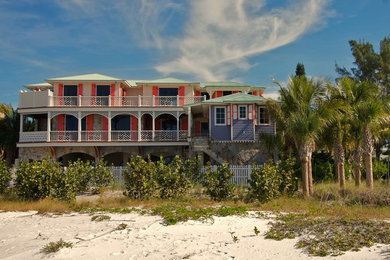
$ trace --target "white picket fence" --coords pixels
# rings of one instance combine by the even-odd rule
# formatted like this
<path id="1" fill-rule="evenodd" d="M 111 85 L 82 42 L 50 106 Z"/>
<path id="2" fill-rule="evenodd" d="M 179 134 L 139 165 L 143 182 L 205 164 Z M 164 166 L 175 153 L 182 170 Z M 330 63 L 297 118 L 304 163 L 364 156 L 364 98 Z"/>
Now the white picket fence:
<path id="1" fill-rule="evenodd" d="M 250 179 L 250 175 L 252 171 L 253 167 L 252 165 L 232 165 L 231 164 L 230 169 L 234 174 L 232 180 L 233 183 L 236 183 L 237 186 L 248 186 L 248 180 Z M 111 170 L 113 174 L 115 182 L 119 183 L 123 183 L 124 181 L 122 174 L 122 171 L 126 169 L 126 167 L 124 166 L 118 166 L 116 167 L 112 167 Z M 201 172 L 203 175 L 206 171 L 208 167 L 204 166 L 201 168 Z M 216 170 L 217 169 L 217 165 L 213 165 L 211 166 L 212 170 Z"/>

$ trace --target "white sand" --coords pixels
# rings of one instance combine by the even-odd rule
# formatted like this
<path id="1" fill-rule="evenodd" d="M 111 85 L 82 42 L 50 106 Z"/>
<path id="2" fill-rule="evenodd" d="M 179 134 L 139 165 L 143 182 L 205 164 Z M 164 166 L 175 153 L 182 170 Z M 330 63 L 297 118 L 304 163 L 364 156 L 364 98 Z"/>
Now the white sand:
<path id="1" fill-rule="evenodd" d="M 112 217 L 110 221 L 98 222 L 91 222 L 91 215 L 78 213 L 59 216 L 47 216 L 39 215 L 35 212 L 1 212 L 0 217 L 0 259 L 132 259 L 273 259 L 383 259 L 390 256 L 390 246 L 378 245 L 368 248 L 364 248 L 359 252 L 348 252 L 343 256 L 325 258 L 309 256 L 301 250 L 294 247 L 297 240 L 289 240 L 277 241 L 264 239 L 263 235 L 268 229 L 267 224 L 269 220 L 257 218 L 253 215 L 248 217 L 231 216 L 227 217 L 214 217 L 214 221 L 203 222 L 191 221 L 170 226 L 164 226 L 160 217 L 152 216 L 142 216 L 134 213 L 130 214 L 106 214 Z M 50 242 L 61 239 L 74 243 L 73 248 L 64 248 L 56 253 L 46 254 L 41 252 L 42 247 Z M 129 226 L 124 230 L 112 231 L 121 223 L 125 223 Z M 261 232 L 260 236 L 255 236 L 253 230 L 255 225 Z M 238 237 L 239 241 L 234 243 L 229 231 Z"/>

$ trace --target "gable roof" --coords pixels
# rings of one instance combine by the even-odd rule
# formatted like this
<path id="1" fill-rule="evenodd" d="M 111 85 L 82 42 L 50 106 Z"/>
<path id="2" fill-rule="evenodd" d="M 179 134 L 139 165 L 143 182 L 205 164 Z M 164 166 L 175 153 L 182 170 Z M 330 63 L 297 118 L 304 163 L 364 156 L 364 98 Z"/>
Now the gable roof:
<path id="1" fill-rule="evenodd" d="M 31 90 L 38 89 L 52 89 L 53 87 L 50 83 L 44 82 L 44 83 L 28 84 L 23 86 L 26 88 Z"/>
<path id="2" fill-rule="evenodd" d="M 135 83 L 144 84 L 192 84 L 193 82 L 186 81 L 181 79 L 170 77 L 166 77 L 168 78 L 164 78 L 152 80 L 141 80 L 135 81 Z"/>
<path id="3" fill-rule="evenodd" d="M 253 89 L 264 89 L 264 87 L 261 87 L 249 85 L 244 83 L 234 82 L 224 81 L 220 81 L 222 82 L 201 82 L 200 84 L 200 88 L 234 88 L 241 87 Z"/>
<path id="4" fill-rule="evenodd" d="M 90 74 L 86 74 L 71 76 L 64 77 L 52 78 L 46 79 L 47 82 L 68 81 L 124 81 L 121 79 L 117 78 L 101 74 L 97 73 L 92 73 Z"/>

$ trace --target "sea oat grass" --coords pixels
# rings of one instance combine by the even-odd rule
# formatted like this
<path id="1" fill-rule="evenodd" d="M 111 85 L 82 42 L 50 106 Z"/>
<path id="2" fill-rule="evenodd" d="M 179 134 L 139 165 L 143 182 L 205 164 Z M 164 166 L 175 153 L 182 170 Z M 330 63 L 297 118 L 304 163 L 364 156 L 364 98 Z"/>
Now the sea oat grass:
<path id="1" fill-rule="evenodd" d="M 64 240 L 60 239 L 59 241 L 55 242 L 51 242 L 43 247 L 42 250 L 43 252 L 48 253 L 53 253 L 58 251 L 62 248 L 67 247 L 65 248 L 70 248 L 74 245 L 70 242 L 65 242 Z"/>
<path id="2" fill-rule="evenodd" d="M 390 223 L 382 221 L 377 221 L 354 218 L 326 217 L 313 217 L 306 214 L 289 214 L 285 215 L 280 215 L 275 222 L 270 223 L 271 227 L 269 231 L 265 233 L 265 238 L 269 239 L 282 240 L 288 238 L 293 238 L 300 237 L 296 245 L 299 248 L 303 248 L 307 253 L 320 256 L 333 255 L 340 255 L 347 251 L 357 251 L 364 247 L 371 247 L 374 243 L 390 244 Z"/>

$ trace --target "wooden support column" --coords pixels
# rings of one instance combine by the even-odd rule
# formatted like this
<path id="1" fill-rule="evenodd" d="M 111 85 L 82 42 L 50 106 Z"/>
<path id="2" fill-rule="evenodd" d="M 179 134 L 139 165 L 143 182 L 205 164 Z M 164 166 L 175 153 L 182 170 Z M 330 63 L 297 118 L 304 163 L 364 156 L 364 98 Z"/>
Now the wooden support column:
<path id="1" fill-rule="evenodd" d="M 108 111 L 108 142 L 111 142 L 111 118 L 112 120 L 111 115 L 111 111 Z"/>
<path id="2" fill-rule="evenodd" d="M 153 111 L 152 114 L 152 139 L 154 142 L 155 136 L 155 111 Z"/>
<path id="3" fill-rule="evenodd" d="M 191 138 L 191 134 L 192 122 L 192 116 L 191 107 L 189 107 L 188 110 L 188 137 Z"/>
<path id="4" fill-rule="evenodd" d="M 50 142 L 51 122 L 51 112 L 49 111 L 47 115 L 47 142 Z"/>
<path id="5" fill-rule="evenodd" d="M 81 136 L 82 128 L 82 124 L 81 111 L 78 111 L 78 142 L 81 142 Z"/>
<path id="6" fill-rule="evenodd" d="M 142 129 L 141 122 L 141 114 L 139 110 L 138 113 L 138 141 L 142 140 L 141 139 L 141 127 Z"/>
<path id="7" fill-rule="evenodd" d="M 180 118 L 179 112 L 176 112 L 177 124 L 177 141 L 179 141 L 179 140 L 180 128 L 179 130 L 180 126 L 180 120 L 179 122 Z"/>

